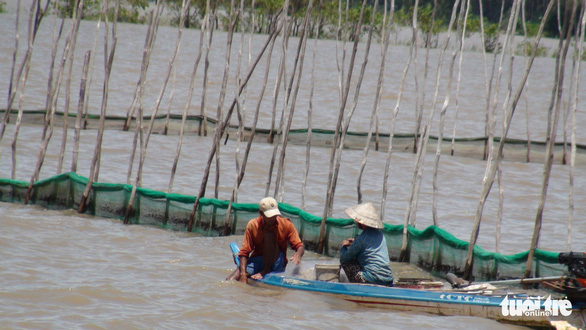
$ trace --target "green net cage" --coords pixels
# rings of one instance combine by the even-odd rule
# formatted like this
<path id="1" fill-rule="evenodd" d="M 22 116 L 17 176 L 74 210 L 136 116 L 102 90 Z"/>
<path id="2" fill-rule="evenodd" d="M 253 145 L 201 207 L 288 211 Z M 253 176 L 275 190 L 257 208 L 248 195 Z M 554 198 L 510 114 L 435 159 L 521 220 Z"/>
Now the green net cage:
<path id="1" fill-rule="evenodd" d="M 133 205 L 128 208 L 133 186 L 124 184 L 99 183 L 95 182 L 91 186 L 86 202 L 85 213 L 97 216 L 121 220 L 128 216 L 128 223 L 150 225 L 178 231 L 186 231 L 196 198 L 192 196 L 166 193 L 137 187 Z M 430 226 L 422 230 L 408 226 L 407 260 L 426 270 L 440 274 L 452 273 L 461 276 L 464 272 L 468 243 L 455 237 L 444 229 L 434 226 Z M 230 205 L 229 201 L 201 197 L 195 215 L 195 221 L 192 231 L 208 236 L 231 235 L 243 234 L 248 221 L 258 215 L 258 204 L 244 203 L 234 203 Z M 29 202 L 49 209 L 78 209 L 89 180 L 74 173 L 65 173 L 41 181 L 35 182 Z M 529 251 L 511 255 L 489 252 L 475 245 L 472 276 L 477 280 L 497 280 L 523 277 Z M 280 210 L 284 216 L 290 218 L 297 229 L 307 249 L 316 251 L 320 238 L 321 218 L 286 203 L 280 203 Z M 334 258 L 339 252 L 339 242 L 348 237 L 353 237 L 359 233 L 352 219 L 327 218 L 325 229 L 324 254 Z M 558 253 L 536 249 L 532 270 L 535 276 L 555 276 L 563 274 L 567 267 L 558 262 Z M 0 179 L 0 202 L 24 203 L 29 183 L 24 181 Z M 391 260 L 398 260 L 403 240 L 403 226 L 386 224 L 384 230 Z"/>

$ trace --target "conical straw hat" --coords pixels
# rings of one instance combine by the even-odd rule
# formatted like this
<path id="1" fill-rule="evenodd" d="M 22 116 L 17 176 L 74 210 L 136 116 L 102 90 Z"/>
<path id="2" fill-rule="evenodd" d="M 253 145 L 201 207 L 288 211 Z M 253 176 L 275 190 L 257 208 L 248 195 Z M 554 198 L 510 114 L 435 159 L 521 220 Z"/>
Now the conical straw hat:
<path id="1" fill-rule="evenodd" d="M 384 225 L 378 214 L 377 210 L 373 204 L 369 202 L 361 204 L 345 209 L 345 213 L 357 222 L 366 226 L 374 228 L 380 229 L 384 228 Z"/>

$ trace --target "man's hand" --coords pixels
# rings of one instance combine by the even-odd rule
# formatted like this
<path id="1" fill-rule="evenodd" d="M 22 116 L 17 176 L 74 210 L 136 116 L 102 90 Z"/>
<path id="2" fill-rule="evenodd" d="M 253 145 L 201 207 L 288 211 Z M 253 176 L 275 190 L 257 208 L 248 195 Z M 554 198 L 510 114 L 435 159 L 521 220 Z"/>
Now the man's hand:
<path id="1" fill-rule="evenodd" d="M 300 247 L 299 247 L 290 259 L 290 261 L 294 262 L 297 265 L 299 265 L 301 261 L 301 259 L 304 253 L 304 247 L 302 246 Z"/>

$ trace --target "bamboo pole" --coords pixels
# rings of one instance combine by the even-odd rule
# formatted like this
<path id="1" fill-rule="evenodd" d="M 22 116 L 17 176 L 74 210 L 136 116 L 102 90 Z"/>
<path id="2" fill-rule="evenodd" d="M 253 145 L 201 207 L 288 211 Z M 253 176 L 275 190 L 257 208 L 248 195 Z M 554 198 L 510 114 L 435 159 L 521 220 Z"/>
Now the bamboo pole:
<path id="1" fill-rule="evenodd" d="M 311 159 L 311 145 L 312 127 L 313 105 L 313 99 L 315 87 L 315 76 L 316 58 L 318 46 L 317 43 L 320 33 L 320 24 L 322 17 L 321 8 L 324 1 L 320 0 L 318 8 L 317 26 L 314 26 L 315 30 L 314 33 L 314 41 L 312 57 L 312 67 L 310 87 L 309 104 L 307 114 L 308 131 L 307 133 L 305 154 L 306 158 L 304 170 L 301 185 L 302 185 L 301 198 L 302 199 L 301 204 L 302 209 L 305 210 L 306 206 L 306 193 L 307 179 L 309 174 Z"/>
<path id="2" fill-rule="evenodd" d="M 281 137 L 281 143 L 282 145 L 277 176 L 275 183 L 275 196 L 277 196 L 278 189 L 284 187 L 284 178 L 283 180 L 285 163 L 285 157 L 289 134 L 295 111 L 295 107 L 302 76 L 308 33 L 309 19 L 310 21 L 313 7 L 313 0 L 310 0 L 308 5 L 306 14 L 295 61 L 295 65 L 292 73 L 288 91 L 288 95 L 291 93 L 291 90 L 296 71 L 297 66 L 299 66 L 297 77 L 297 82 L 293 94 L 289 111 L 287 125 Z M 283 201 L 283 194 L 281 193 L 279 200 Z M 287 101 L 289 98 L 287 95 Z"/>
<path id="3" fill-rule="evenodd" d="M 504 198 L 504 183 L 503 176 L 502 165 L 500 162 L 496 164 L 497 169 L 499 193 L 499 197 L 495 233 L 495 251 L 499 253 L 500 249 L 501 226 L 503 218 Z M 509 68 L 508 72 L 509 74 L 507 87 L 508 89 L 502 109 L 503 115 L 503 121 L 502 130 L 505 130 L 507 124 L 505 120 L 506 116 L 506 111 L 510 98 L 513 93 L 513 66 L 514 60 L 513 41 L 510 42 L 511 46 L 508 47 L 509 53 Z M 523 5 L 525 1 L 522 1 L 517 5 L 517 9 L 514 15 L 513 21 L 516 23 L 518 21 L 519 11 L 523 11 L 524 9 Z M 525 83 L 524 90 L 528 87 L 527 80 Z M 512 39 L 514 39 L 514 31 L 513 34 Z M 512 28 L 516 30 L 516 27 Z M 527 95 L 526 91 L 525 95 Z"/>
<path id="4" fill-rule="evenodd" d="M 392 144 L 396 120 L 396 117 L 398 113 L 404 87 L 406 75 L 411 65 L 417 55 L 417 45 L 416 43 L 418 30 L 417 25 L 417 14 L 415 11 L 413 16 L 412 27 L 412 39 L 409 57 L 403 71 L 400 90 L 398 97 L 397 102 L 393 111 L 389 144 L 387 152 L 387 158 L 383 183 L 382 205 L 381 209 L 384 210 L 387 191 L 388 191 L 388 179 L 390 168 L 390 161 L 392 153 Z M 405 260 L 407 256 L 409 219 L 406 215 L 403 230 L 403 235 L 401 251 L 399 258 L 399 260 Z M 409 202 L 407 206 L 406 214 L 410 213 L 410 207 L 411 203 Z M 416 0 L 414 5 L 414 12 L 418 5 L 419 1 Z M 417 75 L 416 71 L 414 75 Z"/>
<path id="5" fill-rule="evenodd" d="M 256 59 L 251 66 L 247 75 L 241 84 L 230 107 L 227 112 L 223 122 L 219 123 L 220 127 L 216 131 L 206 165 L 201 185 L 189 218 L 187 230 L 191 233 L 195 219 L 195 213 L 198 208 L 200 199 L 204 196 L 207 185 L 207 181 L 209 176 L 210 167 L 217 150 L 216 147 L 217 144 L 215 140 L 221 139 L 224 131 L 229 121 L 236 104 L 238 97 L 250 79 L 251 76 L 271 41 L 280 32 L 281 27 L 274 29 L 273 30 L 262 49 L 260 51 Z M 276 18 L 277 20 L 283 10 L 281 9 L 275 15 L 275 19 L 271 25 L 276 26 Z"/>
<path id="6" fill-rule="evenodd" d="M 282 39 L 279 69 L 276 79 L 275 87 L 273 91 L 273 97 L 271 123 L 270 132 L 268 138 L 268 143 L 274 143 L 274 138 L 276 115 L 276 111 L 281 83 L 284 80 L 284 91 L 288 91 L 287 84 L 286 62 L 289 45 L 289 38 L 292 24 L 289 21 L 286 9 L 285 14 L 282 18 L 283 30 L 284 31 Z M 272 182 L 272 176 L 275 164 L 277 152 L 280 144 L 280 140 L 277 140 L 277 144 L 273 145 L 273 150 L 269 166 L 265 192 L 265 196 L 269 196 L 270 187 Z M 277 129 L 276 129 L 278 137 L 282 134 L 285 114 L 288 103 L 290 94 L 285 93 L 284 98 L 280 121 Z M 286 0 L 282 8 L 288 8 L 290 2 Z M 294 67 L 295 69 L 297 64 L 296 62 Z"/>
<path id="7" fill-rule="evenodd" d="M 46 153 L 47 148 L 52 136 L 54 123 L 54 116 L 57 105 L 59 91 L 63 77 L 63 73 L 66 63 L 74 49 L 80 20 L 83 8 L 83 0 L 80 0 L 76 5 L 74 12 L 75 19 L 70 29 L 66 42 L 59 68 L 58 70 L 57 81 L 51 90 L 49 94 L 50 103 L 48 105 L 42 136 L 41 147 L 33 175 L 31 177 L 24 201 L 24 204 L 28 204 L 31 197 L 34 182 L 38 180 L 42 166 Z M 22 109 L 22 103 L 24 94 L 21 94 L 21 104 L 19 112 L 19 117 L 21 117 Z M 13 151 L 15 147 L 18 133 L 17 129 L 13 142 Z M 12 165 L 15 167 L 15 160 Z"/>
<path id="8" fill-rule="evenodd" d="M 127 111 L 126 120 L 123 130 L 128 131 L 137 106 L 137 102 L 139 102 L 142 88 L 144 87 L 144 75 L 145 71 L 149 64 L 150 60 L 150 52 L 146 50 L 152 49 L 152 45 L 154 41 L 154 37 L 153 33 L 154 29 L 153 18 L 153 13 L 152 9 L 149 13 L 149 19 L 148 23 L 147 32 L 143 48 L 143 53 L 141 65 L 141 73 L 139 76 L 139 80 L 137 81 L 132 101 Z"/>
<path id="9" fill-rule="evenodd" d="M 439 227 L 439 221 L 437 211 L 438 197 L 439 191 L 438 178 L 439 166 L 442 149 L 443 138 L 446 114 L 450 101 L 450 97 L 454 72 L 454 66 L 458 55 L 463 51 L 463 47 L 466 30 L 466 24 L 469 8 L 470 0 L 462 1 L 457 27 L 459 40 L 459 46 L 454 49 L 450 63 L 447 87 L 443 105 L 441 109 L 439 131 L 436 150 L 432 184 L 433 188 L 432 215 L 434 225 Z M 452 17 L 455 17 L 458 4 L 455 3 L 453 8 Z M 449 40 L 449 36 L 445 46 L 447 47 Z M 451 27 L 453 23 L 451 20 L 450 27 Z"/>
<path id="10" fill-rule="evenodd" d="M 138 102 L 138 113 L 136 116 L 136 124 L 131 152 L 130 154 L 127 175 L 127 184 L 132 184 L 131 180 L 138 139 L 142 142 L 143 140 L 143 121 L 144 97 L 147 74 L 150 62 L 150 58 L 155 41 L 159 22 L 161 2 L 158 0 L 156 9 L 154 15 L 152 9 L 149 13 L 149 24 L 145 41 L 145 47 L 143 51 L 141 70 L 137 86 L 137 92 L 133 101 L 134 106 Z M 127 121 L 124 130 L 127 130 L 131 119 L 136 111 L 136 107 L 131 105 L 132 109 L 127 118 Z M 140 149 L 141 155 L 143 151 L 141 142 Z M 138 181 L 133 184 L 139 184 Z M 131 193 L 131 197 L 135 194 Z"/>
<path id="11" fill-rule="evenodd" d="M 572 119 L 571 142 L 570 172 L 569 179 L 569 213 L 567 229 L 568 235 L 567 233 L 566 251 L 571 251 L 572 241 L 572 227 L 574 215 L 574 181 L 575 169 L 576 147 L 576 116 L 578 99 L 579 81 L 581 65 L 581 61 L 583 54 L 584 33 L 586 22 L 586 16 L 585 12 L 586 8 L 586 0 L 582 0 L 580 18 L 579 33 L 575 33 L 577 39 L 579 34 L 579 41 L 575 43 L 577 50 L 573 53 L 575 54 L 574 61 L 574 89 L 570 92 L 573 94 L 572 111 L 571 115 Z"/>
<path id="12" fill-rule="evenodd" d="M 354 103 L 350 111 L 344 125 L 344 115 L 347 102 L 349 95 L 355 60 L 358 47 L 360 32 L 364 16 L 364 11 L 366 4 L 366 0 L 364 0 L 362 4 L 359 20 L 355 27 L 353 39 L 354 41 L 352 52 L 350 58 L 347 76 L 342 97 L 335 137 L 330 157 L 330 168 L 333 168 L 328 177 L 328 185 L 326 197 L 326 203 L 323 213 L 320 226 L 320 235 L 318 244 L 317 253 L 323 253 L 325 240 L 325 224 L 328 216 L 331 212 L 333 205 L 337 180 L 341 159 L 341 154 L 344 147 L 344 138 L 349 126 L 351 118 L 356 107 L 362 80 L 368 59 L 368 55 L 372 38 L 374 19 L 374 9 L 371 18 L 371 24 L 363 63 L 356 87 Z M 343 127 L 343 131 L 339 130 Z"/>
<path id="13" fill-rule="evenodd" d="M 67 70 L 65 86 L 65 94 L 64 114 L 62 141 L 57 168 L 57 174 L 62 173 L 63 162 L 67 139 L 69 120 L 69 112 L 71 88 L 71 77 L 77 40 L 77 36 L 79 31 L 79 27 L 84 4 L 84 0 L 78 0 L 78 7 L 75 12 L 77 13 L 72 32 L 71 33 L 71 48 L 69 52 L 68 66 Z"/>
<path id="14" fill-rule="evenodd" d="M 405 82 L 407 74 L 411 66 L 411 64 L 415 51 L 416 45 L 412 41 L 410 48 L 409 55 L 408 57 L 402 73 L 400 85 L 396 103 L 392 113 L 391 121 L 391 125 L 387 150 L 387 154 L 382 186 L 381 209 L 381 218 L 384 218 L 384 213 L 386 202 L 386 198 L 388 190 L 388 180 L 390 172 L 390 165 L 393 148 L 393 140 L 397 115 L 398 115 L 400 104 L 405 86 Z M 406 256 L 407 248 L 408 223 L 406 219 L 403 228 L 403 237 L 401 250 L 403 253 L 399 256 L 399 260 L 403 260 Z"/>
<path id="15" fill-rule="evenodd" d="M 250 133 L 242 161 L 240 166 L 237 165 L 238 174 L 236 178 L 235 183 L 230 200 L 226 217 L 224 234 L 226 234 L 230 231 L 229 221 L 232 205 L 236 200 L 239 187 L 244 177 L 247 165 L 247 162 L 254 138 L 259 117 L 260 109 L 265 92 L 269 76 L 273 51 L 276 38 L 273 38 L 270 42 L 269 51 L 267 57 L 266 67 L 264 77 L 263 84 L 259 94 L 258 101 L 255 111 Z M 252 29 L 251 32 L 251 37 L 249 41 L 252 37 Z M 250 61 L 249 66 L 250 68 Z"/>
<path id="16" fill-rule="evenodd" d="M 342 29 L 342 0 L 338 0 L 338 21 L 336 35 L 336 62 L 338 74 L 339 107 L 339 113 L 330 154 L 328 185 L 325 205 L 320 228 L 320 240 L 318 243 L 318 253 L 323 253 L 323 238 L 325 238 L 325 222 L 327 217 L 331 216 L 331 209 L 329 205 L 329 194 L 331 189 L 333 177 L 333 172 L 335 157 L 339 141 L 339 136 L 345 110 L 345 104 L 344 91 L 345 89 L 343 76 L 344 76 L 346 48 L 346 36 L 342 37 L 343 41 L 342 50 L 342 62 L 340 65 L 339 52 L 340 35 L 347 30 L 348 14 L 348 3 L 346 7 L 345 24 L 344 29 Z M 350 70 L 353 70 L 353 61 L 350 66 Z M 350 80 L 351 74 L 348 75 Z"/>
<path id="17" fill-rule="evenodd" d="M 378 126 L 377 122 L 380 109 L 381 99 L 381 95 L 384 83 L 384 78 L 386 63 L 386 59 L 389 45 L 391 28 L 394 13 L 395 1 L 391 0 L 391 5 L 390 16 L 388 22 L 386 21 L 387 5 L 387 0 L 384 0 L 384 17 L 382 23 L 381 22 L 382 27 L 383 41 L 381 45 L 381 65 L 377 82 L 377 86 L 368 133 L 365 146 L 363 150 L 363 158 L 359 170 L 359 174 L 357 180 L 357 200 L 358 204 L 362 203 L 361 183 L 369 152 L 373 133 L 373 128 Z M 376 134 L 376 150 L 378 150 L 378 134 Z M 381 207 L 381 219 L 384 219 L 384 211 Z M 385 33 L 385 24 L 389 24 Z"/>
<path id="18" fill-rule="evenodd" d="M 168 135 L 168 133 L 170 118 L 171 109 L 173 101 L 176 88 L 177 67 L 178 66 L 174 66 L 173 71 L 172 88 L 169 96 L 166 117 L 163 131 L 162 135 Z"/>
<path id="19" fill-rule="evenodd" d="M 71 167 L 71 172 L 77 173 L 77 168 L 80 138 L 80 131 L 82 123 L 82 116 L 84 107 L 87 79 L 90 58 L 91 56 L 91 51 L 88 50 L 85 55 L 80 86 L 77 114 L 76 119 L 74 140 L 73 155 Z"/>
<path id="20" fill-rule="evenodd" d="M 85 212 L 87 199 L 91 190 L 93 182 L 97 180 L 96 171 L 98 169 L 104 130 L 109 88 L 109 82 L 117 41 L 117 22 L 120 4 L 120 0 L 116 0 L 113 25 L 112 30 L 112 45 L 109 44 L 109 21 L 108 16 L 109 0 L 105 0 L 103 4 L 103 9 L 102 13 L 105 17 L 104 46 L 104 77 L 103 92 L 101 108 L 99 125 L 95 148 L 90 168 L 90 172 L 87 183 L 78 208 L 78 213 L 82 213 Z"/>
<path id="21" fill-rule="evenodd" d="M 9 82 L 8 91 L 7 106 L 6 110 L 7 112 L 11 111 L 10 100 L 12 96 L 13 92 L 14 77 L 16 65 L 17 56 L 18 52 L 20 35 L 19 34 L 20 10 L 21 4 L 21 0 L 17 0 L 16 14 L 15 27 L 15 37 L 14 50 L 12 56 L 12 63 Z M 8 117 L 5 124 L 3 117 L 0 123 L 0 127 L 2 131 L 2 135 L 0 135 L 0 141 L 4 131 L 4 128 L 8 121 Z M 0 150 L 0 156 L 1 154 L 1 148 Z"/>
<path id="22" fill-rule="evenodd" d="M 198 53 L 193 66 L 190 82 L 190 86 L 187 101 L 183 112 L 176 153 L 172 167 L 170 177 L 168 189 L 168 193 L 172 192 L 174 181 L 179 159 L 181 152 L 184 134 L 186 119 L 192 99 L 195 86 L 195 80 L 197 72 L 202 55 L 203 43 L 205 32 L 209 23 L 210 5 L 210 1 L 207 0 L 206 8 L 202 26 L 201 25 L 200 32 Z"/>
<path id="23" fill-rule="evenodd" d="M 51 2 L 47 0 L 45 7 L 41 8 L 41 0 L 33 0 L 29 12 L 28 35 L 28 40 L 27 49 L 15 77 L 10 80 L 15 82 L 15 85 L 10 87 L 10 94 L 8 95 L 7 106 L 2 122 L 0 124 L 0 142 L 4 135 L 6 126 L 9 118 L 14 100 L 22 82 L 23 86 L 26 82 L 29 74 L 30 62 L 34 48 L 34 42 L 42 20 Z M 21 93 L 24 93 L 24 86 L 23 88 Z M 17 53 L 13 53 L 14 58 Z"/>
<path id="24" fill-rule="evenodd" d="M 16 179 L 16 144 L 22 117 L 23 107 L 23 103 L 25 95 L 27 81 L 30 70 L 30 62 L 33 50 L 34 50 L 34 43 L 37 31 L 41 21 L 49 5 L 48 1 L 44 10 L 41 9 L 39 0 L 33 0 L 30 12 L 29 10 L 28 37 L 27 49 L 16 76 L 15 78 L 10 78 L 17 82 L 13 89 L 11 87 L 6 110 L 5 115 L 0 126 L 0 142 L 5 132 L 5 128 L 8 122 L 13 102 L 16 95 L 19 89 L 20 84 L 22 84 L 19 101 L 19 109 L 15 131 L 13 141 L 11 145 L 12 157 L 12 167 L 11 178 Z"/>
<path id="25" fill-rule="evenodd" d="M 502 64 L 504 59 L 504 55 L 509 46 L 509 42 L 517 24 L 518 12 L 520 5 L 517 0 L 513 5 L 506 34 L 504 48 L 501 54 L 494 97 L 493 110 L 491 120 L 489 127 L 488 152 L 488 159 L 484 177 L 482 183 L 481 195 L 469 243 L 464 273 L 464 277 L 469 278 L 472 276 L 473 259 L 473 251 L 479 232 L 483 209 L 493 184 L 503 156 L 503 151 L 511 121 L 518 102 L 527 80 L 530 69 L 536 53 L 532 53 L 532 57 L 526 64 L 526 68 L 522 84 L 518 88 L 511 109 L 506 114 L 506 112 L 512 91 L 512 87 L 510 87 L 503 106 L 503 132 L 499 144 L 499 148 L 496 153 L 492 147 L 494 130 L 496 123 L 496 116 L 497 98 L 502 72 Z M 535 46 L 536 48 L 539 40 L 537 39 Z M 489 88 L 493 85 L 491 83 Z"/>
<path id="26" fill-rule="evenodd" d="M 490 97 L 492 93 L 494 76 L 495 76 L 496 64 L 497 57 L 495 52 L 493 56 L 492 68 L 491 71 L 490 78 L 485 78 L 486 88 L 486 104 L 485 127 L 485 135 L 487 139 L 485 143 L 484 160 L 488 160 L 490 155 L 489 155 L 493 148 L 494 140 L 494 120 L 495 115 L 500 83 L 500 74 L 498 77 L 496 84 L 494 95 L 494 106 L 491 102 Z M 501 1 L 501 9 L 499 19 L 497 26 L 497 42 L 496 48 L 493 52 L 499 51 L 500 43 L 499 41 L 501 26 L 503 18 L 505 0 Z M 484 55 L 486 52 L 486 46 L 484 36 L 484 31 L 482 31 L 483 51 Z M 481 17 L 481 28 L 483 25 L 483 17 Z M 486 62 L 485 63 L 485 77 L 487 71 Z M 491 105 L 493 110 L 491 113 Z M 482 8 L 482 3 L 479 7 Z"/>
<path id="27" fill-rule="evenodd" d="M 225 59 L 224 72 L 221 87 L 219 99 L 217 107 L 216 118 L 218 122 L 222 121 L 225 96 L 230 65 L 231 57 L 232 42 L 235 26 L 238 21 L 239 14 L 238 10 L 234 16 L 234 12 L 235 0 L 231 0 L 230 4 L 229 25 L 226 48 Z M 215 163 L 216 166 L 215 175 L 214 196 L 217 200 L 219 197 L 219 191 L 221 167 L 220 164 L 221 163 L 220 140 L 217 140 Z"/>
<path id="28" fill-rule="evenodd" d="M 245 87 L 243 91 L 244 96 L 242 98 L 242 110 L 240 110 L 240 100 L 236 103 L 239 123 L 237 134 L 236 150 L 234 154 L 235 166 L 235 179 L 231 197 L 226 212 L 224 234 L 227 235 L 231 232 L 230 217 L 232 210 L 232 204 L 238 201 L 239 178 L 242 166 L 240 162 L 239 157 L 243 135 L 244 135 L 245 115 L 246 110 L 245 105 L 248 93 L 248 89 Z M 245 32 L 244 15 L 245 11 L 244 0 L 240 0 L 240 4 L 239 11 L 242 23 L 240 25 L 240 41 L 235 79 L 235 84 L 236 90 L 239 86 L 241 81 L 241 69 L 243 53 L 244 38 Z M 250 12 L 251 18 L 251 25 L 250 36 L 248 40 L 248 67 L 251 63 L 251 50 L 254 27 L 254 13 L 255 1 L 253 0 L 251 4 L 251 8 Z M 259 101 L 259 103 L 262 102 L 262 95 Z M 234 219 L 235 223 L 237 220 L 235 217 Z M 254 137 L 250 137 L 251 141 Z M 247 157 L 248 155 L 243 156 Z"/>
<path id="29" fill-rule="evenodd" d="M 100 16 L 96 25 L 96 29 L 94 41 L 90 58 L 89 71 L 88 85 L 87 90 L 91 90 L 91 88 L 93 81 L 93 76 L 94 70 L 97 45 L 102 16 Z M 82 128 L 85 129 L 87 128 L 88 119 L 89 115 L 89 111 L 90 97 L 91 93 L 87 93 L 83 111 L 84 111 L 84 118 Z"/>
<path id="30" fill-rule="evenodd" d="M 49 77 L 47 83 L 47 89 L 45 105 L 44 125 L 42 133 L 41 141 L 45 140 L 46 137 L 47 129 L 54 117 L 51 113 L 53 105 L 56 108 L 58 94 L 61 87 L 62 70 L 65 63 L 62 63 L 57 74 L 58 80 L 56 83 L 54 80 L 55 62 L 56 60 L 59 41 L 62 35 L 65 19 L 61 19 L 61 23 L 58 29 L 57 27 L 55 14 L 53 33 L 53 45 L 51 53 L 51 61 L 49 67 Z M 66 59 L 65 52 L 62 60 Z M 16 142 L 16 133 L 14 139 Z M 38 175 L 35 179 L 38 180 Z"/>
<path id="31" fill-rule="evenodd" d="M 530 133 L 529 112 L 529 80 L 526 86 L 527 93 L 524 93 L 525 97 L 524 96 L 525 106 L 526 122 L 527 140 L 526 145 L 527 147 L 526 160 L 529 164 L 531 157 L 531 137 Z M 522 20 L 524 35 L 524 47 L 526 47 L 529 43 L 527 39 L 527 33 L 526 22 L 525 11 L 526 1 L 522 1 Z M 525 55 L 526 57 L 526 50 L 524 50 Z"/>
<path id="32" fill-rule="evenodd" d="M 431 17 L 431 25 L 426 37 L 425 38 L 425 46 L 426 50 L 425 57 L 424 72 L 421 93 L 419 93 L 419 81 L 417 73 L 418 69 L 417 65 L 418 63 L 417 54 L 415 55 L 414 64 L 416 74 L 415 75 L 415 92 L 417 96 L 415 102 L 415 125 L 414 134 L 413 153 L 417 155 L 418 151 L 419 140 L 421 137 L 421 131 L 426 93 L 426 86 L 429 69 L 429 54 L 430 52 L 432 35 L 437 7 L 437 0 L 433 0 L 433 5 Z M 418 15 L 418 8 L 414 8 L 414 15 Z M 417 44 L 418 41 L 413 41 Z"/>
<path id="33" fill-rule="evenodd" d="M 143 116 L 142 111 L 142 95 L 141 98 L 141 106 L 139 109 L 139 117 L 138 117 L 141 134 L 141 149 L 140 158 L 135 180 L 132 189 L 124 219 L 124 224 L 128 224 L 132 210 L 137 187 L 142 185 L 142 172 L 147 153 L 148 144 L 153 130 L 155 120 L 159 109 L 172 71 L 175 64 L 175 60 L 179 51 L 180 47 L 185 18 L 189 7 L 189 0 L 183 0 L 182 9 L 174 50 L 169 61 L 168 68 L 161 89 L 154 106 L 152 112 L 146 137 L 143 140 L 142 135 L 142 120 Z M 161 10 L 161 2 L 158 2 L 154 23 L 155 25 L 159 24 Z"/>
<path id="34" fill-rule="evenodd" d="M 506 128 L 502 135 L 498 151 L 496 154 L 496 160 L 491 159 L 487 164 L 487 170 L 482 184 L 481 194 L 469 245 L 465 264 L 464 277 L 469 279 L 472 273 L 473 250 L 478 237 L 483 208 L 494 181 L 498 163 L 502 159 L 504 146 L 507 134 L 515 111 L 527 79 L 536 54 L 537 47 L 542 36 L 545 23 L 552 9 L 555 0 L 550 0 L 541 22 L 537 36 L 533 44 L 533 50 L 529 61 L 527 62 L 525 70 L 512 101 L 511 107 L 507 114 L 505 125 Z M 490 158 L 495 158 L 494 153 Z"/>
<path id="35" fill-rule="evenodd" d="M 212 15 L 210 21 L 209 29 L 210 30 L 206 29 L 206 52 L 204 60 L 204 74 L 202 87 L 202 91 L 200 111 L 200 117 L 202 118 L 199 124 L 198 133 L 199 136 L 202 136 L 202 130 L 203 132 L 203 136 L 207 136 L 207 119 L 206 100 L 208 83 L 209 65 L 209 54 L 213 38 L 214 26 L 214 21 L 217 15 L 215 6 L 211 11 Z M 209 0 L 208 3 L 206 8 L 210 7 Z"/>
<path id="36" fill-rule="evenodd" d="M 550 105 L 550 113 L 553 109 L 553 116 L 551 124 L 546 142 L 546 159 L 544 163 L 544 172 L 540 200 L 535 221 L 534 229 L 526 265 L 525 274 L 525 278 L 530 277 L 532 272 L 532 267 L 534 254 L 539 242 L 540 232 L 543 219 L 543 212 L 547 196 L 547 191 L 553 163 L 554 150 L 561 107 L 566 58 L 570 43 L 574 25 L 574 21 L 577 8 L 577 1 L 574 0 L 570 15 L 567 5 L 566 8 L 566 16 L 564 20 L 564 26 L 562 34 L 560 37 L 558 52 L 556 60 L 555 86 L 552 95 L 552 99 Z M 570 16 L 568 21 L 568 15 Z"/>
<path id="37" fill-rule="evenodd" d="M 451 33 L 460 1 L 456 0 L 454 3 L 450 20 L 448 27 L 448 35 L 445 43 L 440 52 L 436 76 L 435 90 L 432 102 L 428 120 L 425 126 L 427 128 L 424 135 L 421 131 L 422 136 L 420 144 L 421 148 L 418 150 L 413 172 L 411 192 L 409 198 L 408 206 L 406 214 L 412 227 L 415 227 L 416 219 L 416 214 L 419 192 L 424 168 L 424 164 L 431 127 L 435 113 L 435 109 L 437 102 L 439 90 L 441 74 L 441 69 L 444 57 L 451 38 Z M 453 68 L 456 54 L 455 51 L 451 59 L 450 72 L 448 79 L 448 89 L 442 110 L 445 115 L 449 101 L 450 89 L 453 75 Z M 434 224 L 437 224 L 437 215 L 434 207 Z M 436 167 L 439 162 L 439 157 L 436 151 Z M 444 124 L 440 124 L 440 136 L 442 133 Z M 437 195 L 437 191 L 434 188 L 434 195 Z M 442 153 L 440 148 L 439 153 Z"/>
<path id="38" fill-rule="evenodd" d="M 455 106 L 454 123 L 451 142 L 450 155 L 453 156 L 455 151 L 455 141 L 457 128 L 458 116 L 460 107 L 459 104 L 459 96 L 461 83 L 462 69 L 462 65 L 464 53 L 464 46 L 466 34 L 466 24 L 470 7 L 470 0 L 468 0 L 466 5 L 468 9 L 465 16 L 462 31 L 460 42 L 460 47 L 458 65 L 458 75 L 456 85 L 456 92 L 454 100 Z"/>

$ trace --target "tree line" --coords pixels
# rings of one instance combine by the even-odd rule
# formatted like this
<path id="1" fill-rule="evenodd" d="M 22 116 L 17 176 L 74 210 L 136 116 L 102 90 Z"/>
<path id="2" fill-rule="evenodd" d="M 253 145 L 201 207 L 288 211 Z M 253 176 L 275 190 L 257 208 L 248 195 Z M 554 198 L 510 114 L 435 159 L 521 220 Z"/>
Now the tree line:
<path id="1" fill-rule="evenodd" d="M 318 34 L 323 38 L 335 38 L 337 33 L 346 33 L 351 36 L 360 16 L 361 0 L 320 0 L 312 12 L 313 19 L 310 24 L 311 30 Z M 499 46 L 495 42 L 495 37 L 507 26 L 506 22 L 515 0 L 472 0 L 466 26 L 467 35 L 480 32 L 481 16 L 484 27 L 487 51 L 497 51 Z M 425 43 L 433 43 L 435 35 L 446 30 L 455 0 L 420 0 L 417 8 L 419 28 Z M 228 29 L 230 6 L 240 6 L 228 0 L 192 0 L 184 2 L 189 6 L 184 23 L 185 28 L 197 28 L 201 26 L 208 4 L 211 13 L 210 18 L 216 29 Z M 244 0 L 243 9 L 237 24 L 245 24 L 245 29 L 260 33 L 270 33 L 270 22 L 283 4 L 284 0 Z M 549 0 L 530 0 L 522 4 L 526 22 L 524 27 L 520 21 L 516 29 L 519 34 L 527 33 L 530 37 L 536 34 Z M 157 0 L 121 0 L 118 18 L 120 22 L 146 23 L 147 19 L 145 11 L 148 7 L 155 4 Z M 568 18 L 571 1 L 560 0 L 557 5 L 557 14 L 549 16 L 544 31 L 544 36 L 555 38 L 561 34 L 560 28 Z M 394 27 L 411 26 L 414 9 L 414 0 L 394 0 Z M 289 0 L 289 14 L 292 20 L 291 35 L 297 35 L 307 8 L 308 0 Z M 382 31 L 383 18 L 391 9 L 390 1 L 385 5 L 383 1 L 369 0 L 365 12 L 365 18 L 369 19 L 373 11 L 373 7 L 378 3 L 375 20 L 375 33 Z M 102 14 L 101 7 L 105 0 L 85 0 L 83 19 L 96 19 Z M 179 23 L 184 0 L 166 0 L 164 4 L 171 18 L 170 24 L 175 25 Z M 79 0 L 57 0 L 57 11 L 63 17 L 72 17 L 74 7 Z M 254 26 L 251 26 L 251 16 L 254 16 Z M 113 19 L 113 8 L 109 12 Z M 109 0 L 111 6 L 116 2 Z M 336 28 L 341 21 L 341 27 Z"/>

